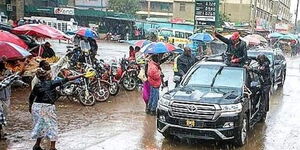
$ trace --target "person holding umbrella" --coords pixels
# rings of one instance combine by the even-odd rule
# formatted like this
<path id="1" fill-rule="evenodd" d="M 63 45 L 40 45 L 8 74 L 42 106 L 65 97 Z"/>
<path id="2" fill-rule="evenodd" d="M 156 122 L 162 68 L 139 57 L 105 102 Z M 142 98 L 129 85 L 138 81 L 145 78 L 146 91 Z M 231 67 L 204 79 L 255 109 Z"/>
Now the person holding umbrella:
<path id="1" fill-rule="evenodd" d="M 159 62 L 159 56 L 156 54 L 155 54 L 151 56 L 151 60 L 149 62 L 146 70 L 147 72 L 147 78 L 149 82 L 150 86 L 150 94 L 149 101 L 147 107 L 149 108 L 145 109 L 152 115 L 155 115 L 156 113 L 157 104 L 159 99 L 159 89 L 162 82 L 161 75 L 161 70 Z"/>

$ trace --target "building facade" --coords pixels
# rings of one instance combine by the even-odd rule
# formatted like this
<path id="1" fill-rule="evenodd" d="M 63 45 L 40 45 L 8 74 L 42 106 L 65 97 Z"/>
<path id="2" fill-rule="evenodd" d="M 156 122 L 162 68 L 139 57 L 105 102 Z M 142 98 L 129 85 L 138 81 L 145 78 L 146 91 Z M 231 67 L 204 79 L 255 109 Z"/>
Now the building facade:
<path id="1" fill-rule="evenodd" d="M 240 23 L 248 23 L 252 29 L 254 29 L 258 31 L 265 31 L 274 30 L 277 23 L 283 23 L 287 24 L 291 22 L 291 19 L 292 15 L 290 11 L 291 0 L 220 0 L 220 13 L 226 15 L 224 16 L 228 17 L 231 22 Z"/>
<path id="2" fill-rule="evenodd" d="M 178 18 L 188 21 L 193 22 L 194 18 L 195 0 L 141 0 L 140 10 L 136 13 L 141 19 L 152 18 L 159 18 L 166 21 L 171 19 Z"/>

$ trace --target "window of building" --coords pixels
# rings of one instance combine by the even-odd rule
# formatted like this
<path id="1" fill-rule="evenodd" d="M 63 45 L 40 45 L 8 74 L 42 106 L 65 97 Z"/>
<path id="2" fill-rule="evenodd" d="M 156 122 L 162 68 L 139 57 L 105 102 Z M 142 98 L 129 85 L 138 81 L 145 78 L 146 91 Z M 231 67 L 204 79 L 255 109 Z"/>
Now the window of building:
<path id="1" fill-rule="evenodd" d="M 180 3 L 180 9 L 178 10 L 182 11 L 185 11 L 185 3 Z"/>

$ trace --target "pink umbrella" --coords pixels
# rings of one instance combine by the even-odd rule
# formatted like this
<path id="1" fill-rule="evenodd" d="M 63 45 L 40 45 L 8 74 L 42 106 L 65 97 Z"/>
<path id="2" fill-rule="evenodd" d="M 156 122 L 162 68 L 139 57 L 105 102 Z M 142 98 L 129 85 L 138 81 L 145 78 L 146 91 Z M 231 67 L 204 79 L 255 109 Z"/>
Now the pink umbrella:
<path id="1" fill-rule="evenodd" d="M 0 48 L 1 46 L 0 52 L 0 56 L 4 56 L 8 59 L 21 59 L 31 55 L 28 51 L 21 47 L 15 44 L 8 42 L 6 42 L 0 41 Z"/>
<path id="2" fill-rule="evenodd" d="M 28 49 L 28 47 L 26 43 L 21 39 L 17 36 L 6 31 L 0 30 L 0 41 L 13 43 L 25 49 Z"/>
<path id="3" fill-rule="evenodd" d="M 70 39 L 67 35 L 60 31 L 54 28 L 47 25 L 41 24 L 25 24 L 27 25 L 20 26 L 12 29 L 12 32 L 16 34 L 22 35 L 23 34 L 33 36 L 39 38 L 46 38 L 55 39 L 59 40 Z"/>
<path id="4" fill-rule="evenodd" d="M 249 45 L 259 45 L 260 44 L 260 40 L 259 39 L 252 36 L 247 36 L 243 38 L 246 39 L 249 43 Z"/>

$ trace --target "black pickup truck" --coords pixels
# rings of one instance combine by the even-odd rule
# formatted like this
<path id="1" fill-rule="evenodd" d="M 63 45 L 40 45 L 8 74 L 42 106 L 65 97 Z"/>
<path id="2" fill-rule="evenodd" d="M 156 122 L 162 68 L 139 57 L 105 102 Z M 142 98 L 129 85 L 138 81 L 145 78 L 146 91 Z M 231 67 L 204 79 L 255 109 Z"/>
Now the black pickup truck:
<path id="1" fill-rule="evenodd" d="M 157 127 L 158 131 L 168 138 L 178 137 L 183 138 L 209 139 L 220 140 L 233 140 L 236 144 L 240 146 L 245 144 L 249 130 L 258 122 L 264 120 L 260 111 L 263 106 L 262 101 L 262 95 L 259 75 L 242 67 L 233 67 L 225 65 L 223 62 L 205 61 L 201 61 L 194 65 L 189 71 L 181 82 L 179 87 L 166 93 L 160 98 L 157 110 Z"/>

